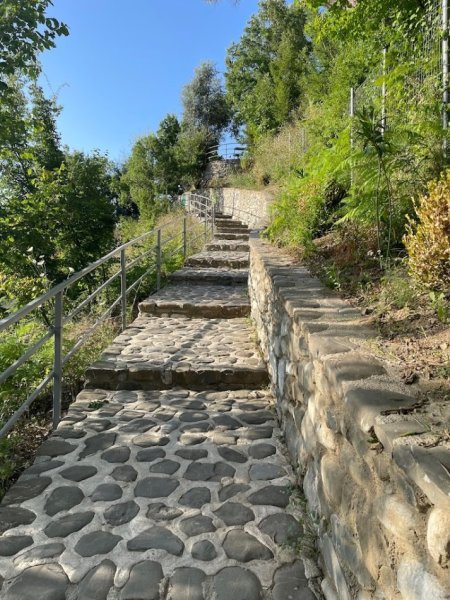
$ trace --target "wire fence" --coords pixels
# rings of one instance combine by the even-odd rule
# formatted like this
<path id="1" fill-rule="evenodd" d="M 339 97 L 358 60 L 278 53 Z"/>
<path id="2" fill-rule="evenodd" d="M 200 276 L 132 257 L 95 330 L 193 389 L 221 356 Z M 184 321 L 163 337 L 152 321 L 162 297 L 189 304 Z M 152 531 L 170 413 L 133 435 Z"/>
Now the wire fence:
<path id="1" fill-rule="evenodd" d="M 387 128 L 413 126 L 423 123 L 436 133 L 440 128 L 441 142 L 446 139 L 448 100 L 445 93 L 448 87 L 448 0 L 427 0 L 426 6 L 420 26 L 416 32 L 399 35 L 397 43 L 383 49 L 376 67 L 371 70 L 362 84 L 350 90 L 350 116 L 370 110 L 379 117 L 383 131 Z"/>

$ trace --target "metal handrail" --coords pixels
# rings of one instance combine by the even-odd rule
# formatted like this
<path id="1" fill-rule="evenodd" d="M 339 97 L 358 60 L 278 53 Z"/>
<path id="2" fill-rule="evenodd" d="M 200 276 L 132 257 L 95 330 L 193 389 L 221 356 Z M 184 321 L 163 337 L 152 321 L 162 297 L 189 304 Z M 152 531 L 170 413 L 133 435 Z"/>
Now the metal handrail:
<path id="1" fill-rule="evenodd" d="M 215 212 L 215 216 L 217 212 L 217 203 L 214 203 L 212 199 L 209 197 L 201 194 L 191 193 L 191 197 L 195 197 L 195 198 L 203 200 L 205 204 L 209 204 L 210 206 L 214 206 Z M 260 215 L 244 209 L 238 208 L 233 205 L 230 216 L 233 217 L 235 216 L 235 212 L 243 213 L 252 217 L 256 219 L 260 219 Z"/>
<path id="2" fill-rule="evenodd" d="M 201 197 L 189 202 L 183 215 L 149 231 L 119 246 L 104 256 L 55 286 L 40 296 L 34 299 L 16 312 L 0 320 L 0 333 L 15 325 L 34 311 L 50 301 L 54 301 L 54 314 L 53 323 L 45 334 L 0 374 L 0 384 L 7 380 L 41 348 L 53 338 L 54 343 L 53 368 L 0 429 L 0 439 L 9 432 L 18 420 L 30 407 L 48 385 L 53 381 L 53 427 L 58 425 L 61 414 L 63 367 L 97 328 L 112 312 L 117 306 L 121 306 L 121 330 L 127 327 L 127 296 L 134 289 L 152 272 L 156 275 L 156 292 L 161 286 L 163 247 L 178 238 L 183 242 L 166 255 L 170 258 L 177 251 L 182 251 L 183 257 L 187 257 L 189 244 L 194 242 L 199 237 L 204 236 L 205 242 L 214 231 L 215 210 L 207 198 Z M 63 357 L 62 343 L 64 326 L 71 321 L 88 305 L 94 300 L 99 293 L 118 278 L 120 279 L 120 295 Z M 64 315 L 64 294 L 68 288 L 114 258 L 120 258 L 120 269 L 100 285 L 72 310 L 68 315 Z M 131 268 L 153 253 L 156 262 L 132 283 L 127 280 L 127 274 Z M 126 256 L 127 249 L 155 235 L 155 245 L 127 263 Z M 188 214 L 194 215 L 200 222 L 204 221 L 204 231 L 193 239 L 189 239 L 189 232 L 195 227 L 189 225 L 187 218 Z M 176 223 L 183 225 L 180 233 L 163 240 L 161 234 L 162 230 Z"/>

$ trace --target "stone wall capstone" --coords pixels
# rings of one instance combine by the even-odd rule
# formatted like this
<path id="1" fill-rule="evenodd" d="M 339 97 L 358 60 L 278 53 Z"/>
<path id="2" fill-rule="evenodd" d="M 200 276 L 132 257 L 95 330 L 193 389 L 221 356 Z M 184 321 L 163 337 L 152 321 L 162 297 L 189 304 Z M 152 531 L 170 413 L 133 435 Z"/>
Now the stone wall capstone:
<path id="1" fill-rule="evenodd" d="M 413 416 L 419 401 L 408 387 L 395 378 L 382 363 L 371 355 L 368 341 L 376 335 L 360 312 L 328 290 L 301 265 L 292 264 L 292 259 L 268 244 L 256 239 L 251 240 L 250 291 L 252 310 L 264 356 L 268 364 L 280 419 L 291 458 L 299 476 L 317 531 L 324 574 L 323 591 L 326 599 L 355 600 L 383 599 L 390 600 L 442 600 L 450 598 L 450 449 L 448 444 L 428 448 L 424 440 L 424 426 Z"/>

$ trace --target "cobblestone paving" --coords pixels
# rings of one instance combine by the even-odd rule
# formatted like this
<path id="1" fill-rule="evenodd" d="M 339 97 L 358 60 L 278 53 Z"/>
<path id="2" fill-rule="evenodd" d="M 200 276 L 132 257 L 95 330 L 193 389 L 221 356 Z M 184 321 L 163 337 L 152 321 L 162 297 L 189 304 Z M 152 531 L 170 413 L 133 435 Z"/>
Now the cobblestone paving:
<path id="1" fill-rule="evenodd" d="M 146 313 L 170 316 L 177 315 L 185 315 L 194 317 L 219 318 L 230 318 L 248 316 L 250 312 L 250 304 L 246 285 L 230 286 L 212 284 L 195 286 L 189 285 L 169 285 L 140 304 L 140 311 Z"/>
<path id="2" fill-rule="evenodd" d="M 263 387 L 268 378 L 256 348 L 253 331 L 247 319 L 199 319 L 140 316 L 106 352 L 103 363 L 111 367 L 103 383 L 120 388 L 113 375 L 120 361 L 120 375 L 146 367 L 161 369 L 171 365 L 197 373 L 205 388 L 196 390 L 177 387 L 144 392 L 135 381 L 131 390 L 84 389 L 52 435 L 40 448 L 35 462 L 6 494 L 0 507 L 0 599 L 5 600 L 312 600 L 303 565 L 292 549 L 303 533 L 290 498 L 293 476 L 285 455 L 271 397 Z M 189 298 L 200 304 L 212 298 L 223 304 L 237 302 L 243 290 L 231 286 L 226 290 L 207 285 L 204 289 L 190 289 Z M 219 373 L 221 385 L 227 385 L 227 368 L 241 375 L 239 389 L 208 389 L 208 372 Z M 158 296 L 160 302 L 180 302 L 185 292 L 179 288 L 168 288 Z M 260 389 L 245 389 L 245 372 L 258 373 Z"/>
<path id="3" fill-rule="evenodd" d="M 196 386 L 229 384 L 241 387 L 260 387 L 262 383 L 268 383 L 266 368 L 256 344 L 254 331 L 248 319 L 199 319 L 184 317 L 157 317 L 141 315 L 134 323 L 115 339 L 114 343 L 105 351 L 101 358 L 88 369 L 87 376 L 89 386 L 104 387 L 108 389 L 120 389 L 134 387 L 150 389 L 157 387 L 169 387 L 174 384 Z"/>
<path id="4" fill-rule="evenodd" d="M 248 269 L 233 269 L 222 267 L 221 269 L 207 268 L 191 268 L 185 267 L 174 273 L 170 277 L 171 281 L 175 283 L 188 283 L 191 285 L 201 285 L 213 283 L 224 285 L 236 285 L 247 284 L 248 278 Z"/>
<path id="5" fill-rule="evenodd" d="M 219 251 L 205 251 L 192 256 L 186 261 L 186 265 L 196 267 L 227 267 L 239 269 L 248 266 L 249 256 L 249 252 Z"/>
<path id="6" fill-rule="evenodd" d="M 248 242 L 236 240 L 227 240 L 217 241 L 209 243 L 206 247 L 206 250 L 217 251 L 222 251 L 245 252 L 249 252 L 249 246 Z"/>

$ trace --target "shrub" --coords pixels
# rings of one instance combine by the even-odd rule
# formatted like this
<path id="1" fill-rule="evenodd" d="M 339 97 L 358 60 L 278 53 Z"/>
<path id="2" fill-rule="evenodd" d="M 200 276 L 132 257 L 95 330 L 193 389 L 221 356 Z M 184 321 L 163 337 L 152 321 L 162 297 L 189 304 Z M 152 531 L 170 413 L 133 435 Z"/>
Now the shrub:
<path id="1" fill-rule="evenodd" d="M 448 291 L 450 284 L 450 170 L 438 181 L 429 184 L 429 193 L 421 198 L 415 208 L 418 223 L 414 223 L 410 218 L 407 227 L 407 232 L 404 238 L 404 243 L 409 256 L 409 271 L 412 278 L 421 286 L 433 290 Z"/>

